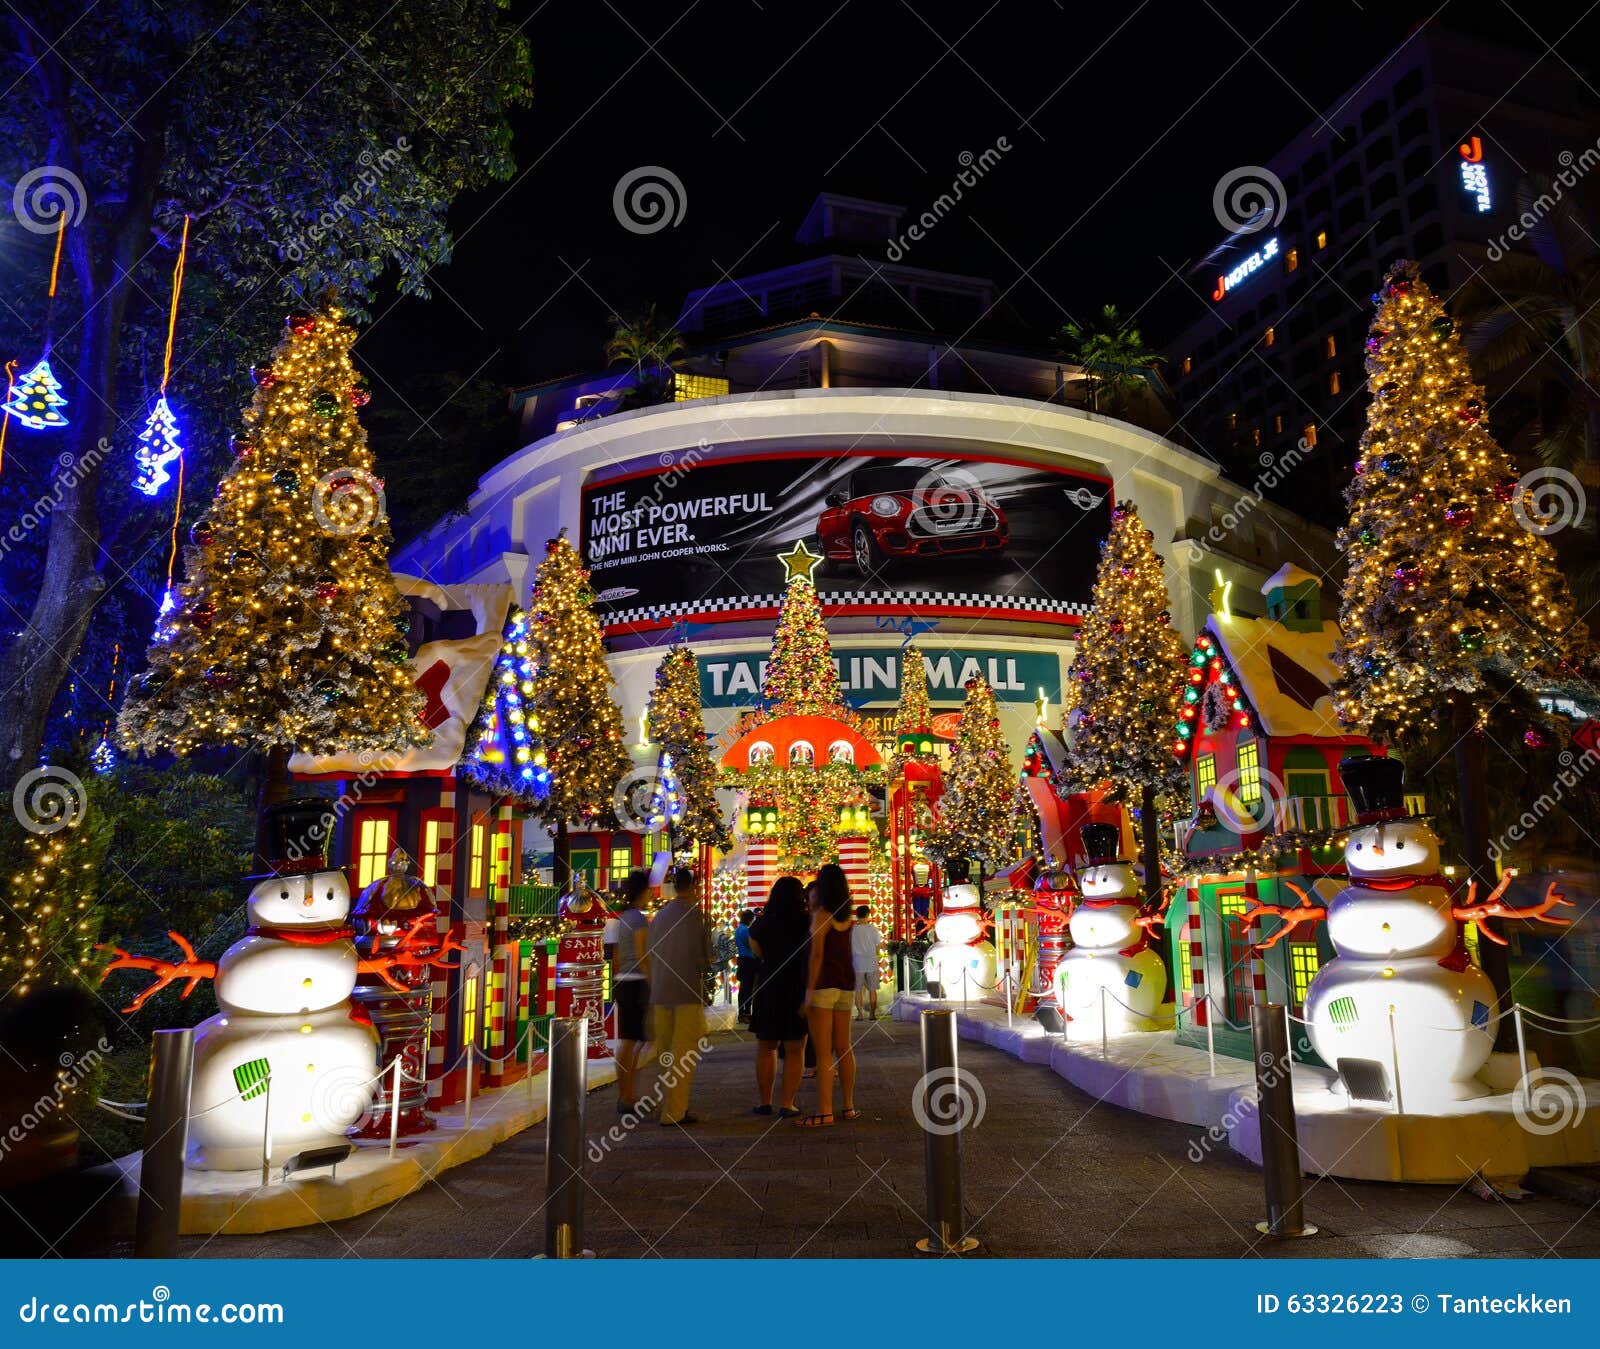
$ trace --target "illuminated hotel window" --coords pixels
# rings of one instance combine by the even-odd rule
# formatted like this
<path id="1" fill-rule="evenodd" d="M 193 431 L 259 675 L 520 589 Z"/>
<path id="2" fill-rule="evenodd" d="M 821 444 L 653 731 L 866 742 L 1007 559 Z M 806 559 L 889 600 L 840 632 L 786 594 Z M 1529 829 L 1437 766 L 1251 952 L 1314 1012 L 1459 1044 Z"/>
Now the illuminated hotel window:
<path id="1" fill-rule="evenodd" d="M 1341 391 L 1341 382 L 1339 372 L 1335 371 L 1329 373 L 1328 380 L 1328 391 L 1330 395 L 1338 395 Z"/>
<path id="2" fill-rule="evenodd" d="M 1262 434 L 1260 428 L 1256 427 L 1251 429 L 1251 439 L 1252 447 L 1259 448 L 1262 442 Z"/>
<path id="3" fill-rule="evenodd" d="M 1197 802 L 1216 784 L 1216 766 L 1214 753 L 1197 756 L 1195 784 Z"/>
<path id="4" fill-rule="evenodd" d="M 1189 375 L 1192 370 L 1192 357 L 1184 357 L 1180 365 L 1180 375 L 1185 376 Z"/>
<path id="5" fill-rule="evenodd" d="M 485 824 L 473 823 L 470 830 L 470 855 L 469 888 L 473 891 L 481 890 L 484 882 L 484 871 L 486 832 Z"/>
<path id="6" fill-rule="evenodd" d="M 1285 255 L 1285 264 L 1286 272 L 1292 273 L 1298 269 L 1299 264 L 1298 249 L 1290 248 Z"/>
<path id="7" fill-rule="evenodd" d="M 1263 336 L 1263 346 L 1270 348 L 1275 344 L 1275 327 L 1269 325 L 1265 330 Z"/>
<path id="8" fill-rule="evenodd" d="M 424 825 L 422 868 L 422 881 L 429 886 L 435 886 L 438 882 L 438 867 L 442 826 L 440 820 L 428 820 Z"/>
<path id="9" fill-rule="evenodd" d="M 1239 798 L 1248 805 L 1261 801 L 1261 781 L 1258 743 L 1252 740 L 1238 744 L 1237 751 Z"/>
<path id="10" fill-rule="evenodd" d="M 1185 995 L 1193 995 L 1192 942 L 1180 941 L 1178 945 L 1177 968 L 1180 992 Z"/>
<path id="11" fill-rule="evenodd" d="M 1337 343 L 1335 335 L 1329 333 L 1324 340 L 1324 357 L 1328 359 L 1336 358 L 1337 354 Z"/>
<path id="12" fill-rule="evenodd" d="M 1314 424 L 1308 423 L 1302 429 L 1302 438 L 1307 448 L 1314 448 L 1317 443 L 1317 430 Z"/>
<path id="13" fill-rule="evenodd" d="M 1326 249 L 1327 244 L 1327 235 L 1326 231 L 1318 231 L 1315 237 L 1316 246 L 1318 250 Z"/>
<path id="14" fill-rule="evenodd" d="M 674 401 L 685 401 L 727 395 L 730 390 L 727 378 L 721 378 L 684 373 L 680 372 L 675 375 L 674 386 Z"/>
<path id="15" fill-rule="evenodd" d="M 1273 428 L 1275 434 L 1282 434 L 1284 430 L 1285 420 L 1282 414 L 1276 414 L 1273 419 Z"/>
<path id="16" fill-rule="evenodd" d="M 389 821 L 382 817 L 369 817 L 362 820 L 360 825 L 357 867 L 357 886 L 362 889 L 385 874 L 389 845 Z"/>
<path id="17" fill-rule="evenodd" d="M 476 1037 L 479 1000 L 479 979 L 476 966 L 473 966 L 463 983 L 462 1044 L 467 1045 L 472 1044 Z"/>
<path id="18" fill-rule="evenodd" d="M 1317 972 L 1320 965 L 1316 943 L 1290 943 L 1289 950 L 1293 1001 L 1296 1006 L 1303 1006 L 1312 978 Z"/>

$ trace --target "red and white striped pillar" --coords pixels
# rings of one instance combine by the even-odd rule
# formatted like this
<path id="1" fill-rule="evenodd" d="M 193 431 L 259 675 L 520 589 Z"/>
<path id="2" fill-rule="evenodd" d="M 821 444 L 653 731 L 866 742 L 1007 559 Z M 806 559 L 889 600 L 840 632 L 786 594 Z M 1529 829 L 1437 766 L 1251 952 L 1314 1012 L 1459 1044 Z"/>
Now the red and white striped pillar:
<path id="1" fill-rule="evenodd" d="M 488 993 L 489 1051 L 488 1086 L 502 1086 L 506 1068 L 505 1053 L 509 1038 L 507 1031 L 510 1008 L 509 900 L 504 885 L 496 887 L 492 903 L 492 962 Z"/>
<path id="2" fill-rule="evenodd" d="M 778 847 L 776 838 L 765 835 L 756 835 L 748 838 L 746 869 L 746 906 L 758 909 L 764 906 L 772 886 L 778 878 Z"/>
<path id="3" fill-rule="evenodd" d="M 840 865 L 845 873 L 851 892 L 858 903 L 866 901 L 869 893 L 870 845 L 867 837 L 859 835 L 846 835 L 839 838 L 838 842 Z"/>

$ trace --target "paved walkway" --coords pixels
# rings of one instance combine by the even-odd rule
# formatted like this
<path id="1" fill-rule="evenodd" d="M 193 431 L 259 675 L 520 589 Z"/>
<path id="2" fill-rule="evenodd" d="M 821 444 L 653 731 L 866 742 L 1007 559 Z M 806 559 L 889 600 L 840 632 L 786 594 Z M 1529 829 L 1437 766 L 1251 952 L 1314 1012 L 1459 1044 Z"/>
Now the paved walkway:
<path id="1" fill-rule="evenodd" d="M 1191 1161 L 1200 1130 L 1102 1105 L 1041 1067 L 964 1040 L 959 1060 L 984 1089 L 984 1117 L 965 1137 L 966 1200 L 974 1230 L 991 1256 L 1345 1256 L 1600 1255 L 1600 1209 L 1542 1197 L 1511 1205 L 1481 1201 L 1461 1188 L 1309 1181 L 1308 1214 L 1325 1235 L 1294 1243 L 1264 1243 L 1252 1226 L 1263 1213 L 1260 1172 L 1224 1147 Z M 861 1121 L 809 1132 L 753 1115 L 753 1043 L 738 1034 L 716 1035 L 696 1078 L 693 1107 L 703 1123 L 689 1130 L 639 1126 L 590 1168 L 587 1244 L 603 1257 L 902 1257 L 922 1233 L 922 1138 L 910 1108 L 920 1069 L 916 1026 L 882 1021 L 859 1028 Z M 543 1126 L 538 1126 L 388 1208 L 331 1225 L 260 1236 L 185 1240 L 183 1254 L 213 1257 L 526 1257 L 542 1251 Z M 595 1139 L 615 1122 L 615 1090 L 609 1087 L 589 1096 L 590 1136 Z"/>

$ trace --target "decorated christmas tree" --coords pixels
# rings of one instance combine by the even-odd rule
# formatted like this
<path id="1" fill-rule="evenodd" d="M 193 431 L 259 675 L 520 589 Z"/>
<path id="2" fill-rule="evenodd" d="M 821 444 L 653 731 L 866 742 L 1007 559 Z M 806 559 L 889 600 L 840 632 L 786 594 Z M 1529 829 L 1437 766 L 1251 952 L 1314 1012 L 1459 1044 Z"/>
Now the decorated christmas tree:
<path id="1" fill-rule="evenodd" d="M 658 666 L 647 712 L 648 735 L 661 747 L 661 776 L 676 786 L 678 814 L 671 821 L 672 843 L 727 848 L 730 841 L 715 795 L 716 771 L 711 759 L 702 714 L 698 664 L 690 648 L 681 644 L 671 647 Z"/>
<path id="2" fill-rule="evenodd" d="M 419 719 L 424 700 L 412 683 L 404 608 L 388 568 L 389 529 L 380 488 L 356 410 L 368 398 L 348 353 L 355 333 L 332 308 L 313 316 L 293 317 L 269 365 L 253 371 L 258 386 L 234 444 L 235 457 L 184 550 L 186 580 L 166 601 L 148 657 L 149 669 L 133 681 L 119 720 L 119 735 L 127 747 L 184 754 L 201 745 L 241 745 L 318 754 L 396 750 L 427 743 L 431 735 Z"/>
<path id="3" fill-rule="evenodd" d="M 1188 651 L 1172 625 L 1162 560 L 1153 547 L 1154 534 L 1145 527 L 1132 501 L 1116 504 L 1096 576 L 1090 613 L 1081 625 L 1064 695 L 1068 748 L 1061 789 L 1082 792 L 1109 782 L 1139 806 L 1146 891 L 1153 900 L 1160 888 L 1160 835 L 1157 803 L 1159 795 L 1179 788 L 1184 781 L 1183 766 L 1173 754 L 1172 736 L 1189 732 L 1179 713 Z"/>
<path id="4" fill-rule="evenodd" d="M 966 695 L 934 830 L 929 841 L 929 852 L 947 862 L 963 857 L 981 877 L 1010 859 L 1016 823 L 1017 777 L 1001 727 L 995 695 L 983 676 L 976 676 L 966 684 Z"/>
<path id="5" fill-rule="evenodd" d="M 1351 513 L 1337 540 L 1350 561 L 1342 592 L 1334 701 L 1342 723 L 1379 741 L 1403 746 L 1423 742 L 1444 730 L 1453 746 L 1467 874 L 1484 891 L 1494 884 L 1483 742 L 1490 733 L 1498 744 L 1542 745 L 1546 732 L 1522 719 L 1537 716 L 1536 690 L 1576 681 L 1589 654 L 1589 634 L 1575 612 L 1547 536 L 1553 525 L 1519 484 L 1513 464 L 1488 432 L 1486 396 L 1474 380 L 1453 321 L 1410 263 L 1400 262 L 1386 276 L 1367 343 L 1366 369 L 1372 398 L 1354 477 L 1345 494 Z M 1480 942 L 1479 957 L 1505 1010 L 1510 970 L 1502 946 Z M 1511 1017 L 1500 1018 L 1495 1047 L 1514 1048 Z"/>
<path id="6" fill-rule="evenodd" d="M 534 691 L 536 669 L 531 652 L 528 613 L 515 607 L 507 620 L 503 644 L 468 741 L 472 748 L 461 766 L 462 774 L 499 795 L 508 795 L 527 805 L 541 800 L 549 793 L 550 775 L 537 719 L 529 713 L 527 703 Z"/>
<path id="7" fill-rule="evenodd" d="M 68 809 L 48 821 L 36 822 L 24 809 L 22 830 L 7 829 L 0 836 L 0 867 L 4 865 L 8 898 L 0 910 L 0 1001 L 19 1000 L 38 988 L 93 985 L 95 971 L 105 963 L 95 951 L 99 922 L 95 909 L 102 895 L 97 873 L 107 848 L 103 824 L 88 813 L 82 795 L 71 798 Z"/>
<path id="8" fill-rule="evenodd" d="M 763 690 L 767 706 L 777 715 L 817 713 L 835 715 L 842 706 L 842 696 L 828 636 L 812 576 L 822 557 L 809 552 L 802 540 L 789 554 L 779 555 L 787 570 L 787 587 L 772 647 Z"/>
<path id="9" fill-rule="evenodd" d="M 1386 278 L 1367 344 L 1366 370 L 1373 398 L 1353 480 L 1345 493 L 1351 514 L 1337 541 L 1350 560 L 1341 601 L 1335 701 L 1342 722 L 1367 735 L 1404 743 L 1452 708 L 1475 723 L 1489 719 L 1510 685 L 1573 679 L 1588 648 L 1588 632 L 1577 617 L 1546 533 L 1549 525 L 1519 486 L 1515 467 L 1488 432 L 1486 396 L 1474 380 L 1454 323 L 1410 263 L 1400 263 Z"/>
<path id="10" fill-rule="evenodd" d="M 902 651 L 900 665 L 900 691 L 895 722 L 896 736 L 908 736 L 929 730 L 932 719 L 926 669 L 922 652 L 915 643 L 909 643 Z"/>
<path id="11" fill-rule="evenodd" d="M 557 884 L 564 888 L 571 880 L 568 826 L 613 827 L 618 789 L 624 787 L 632 766 L 623 738 L 621 714 L 611 694 L 612 677 L 606 659 L 589 574 L 564 533 L 546 544 L 546 554 L 537 571 L 530 608 L 529 651 L 535 673 L 524 705 L 542 737 L 550 778 L 548 793 L 534 811 L 554 832 Z"/>

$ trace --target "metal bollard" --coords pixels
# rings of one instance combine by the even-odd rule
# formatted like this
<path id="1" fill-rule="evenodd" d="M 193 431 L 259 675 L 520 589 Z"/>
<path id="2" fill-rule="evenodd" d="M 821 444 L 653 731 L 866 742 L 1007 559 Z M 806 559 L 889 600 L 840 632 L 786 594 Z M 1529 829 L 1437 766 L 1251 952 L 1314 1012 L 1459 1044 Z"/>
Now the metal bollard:
<path id="1" fill-rule="evenodd" d="M 154 1032 L 151 1069 L 137 1207 L 134 1255 L 142 1259 L 171 1259 L 177 1255 L 193 1063 L 193 1031 L 187 1028 Z"/>
<path id="2" fill-rule="evenodd" d="M 587 1017 L 556 1018 L 550 1023 L 549 1044 L 545 1227 L 545 1256 L 554 1259 L 577 1258 L 594 1254 L 584 1249 L 584 1164 L 587 1040 Z"/>
<path id="3" fill-rule="evenodd" d="M 956 1018 L 951 1010 L 941 1009 L 921 1012 L 920 1023 L 923 1075 L 917 1086 L 918 1098 L 913 1110 L 924 1130 L 925 1170 L 928 1236 L 915 1243 L 919 1252 L 939 1254 L 962 1254 L 978 1248 L 978 1239 L 964 1234 L 961 1128 L 930 1127 L 948 1112 L 934 1099 L 957 1097 L 951 1111 L 959 1121 L 962 1111 L 959 1095 Z"/>
<path id="4" fill-rule="evenodd" d="M 1263 1177 L 1268 1218 L 1256 1224 L 1257 1231 L 1275 1238 L 1313 1236 L 1318 1229 L 1304 1220 L 1303 1194 L 1291 1077 L 1291 1063 L 1283 1004 L 1268 1003 L 1251 1006 L 1251 1027 L 1258 1101 L 1258 1123 L 1262 1146 Z"/>

